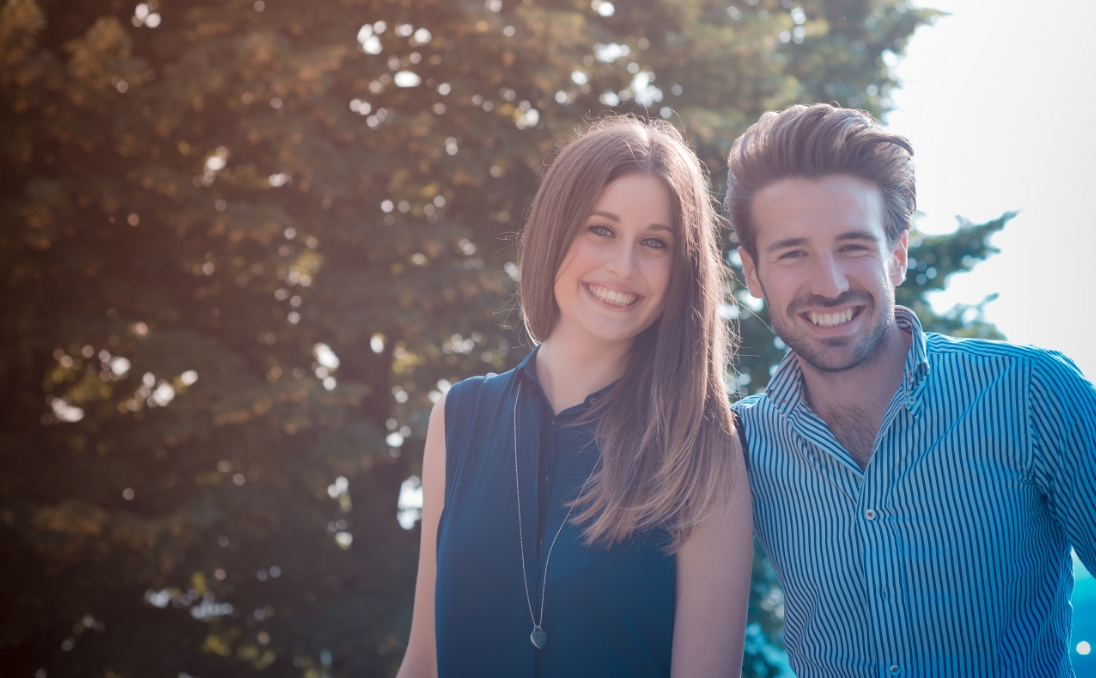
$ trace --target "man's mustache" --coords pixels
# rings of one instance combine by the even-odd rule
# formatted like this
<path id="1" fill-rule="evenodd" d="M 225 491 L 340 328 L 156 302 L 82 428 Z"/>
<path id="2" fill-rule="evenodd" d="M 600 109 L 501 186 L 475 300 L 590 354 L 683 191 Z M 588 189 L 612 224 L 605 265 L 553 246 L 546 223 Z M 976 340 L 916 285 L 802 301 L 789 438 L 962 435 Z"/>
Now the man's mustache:
<path id="1" fill-rule="evenodd" d="M 795 299 L 789 306 L 787 312 L 789 316 L 793 316 L 807 309 L 814 308 L 833 308 L 845 305 L 858 303 L 870 306 L 874 304 L 874 300 L 871 295 L 862 290 L 849 290 L 834 298 L 829 298 L 816 295 L 808 295 Z"/>

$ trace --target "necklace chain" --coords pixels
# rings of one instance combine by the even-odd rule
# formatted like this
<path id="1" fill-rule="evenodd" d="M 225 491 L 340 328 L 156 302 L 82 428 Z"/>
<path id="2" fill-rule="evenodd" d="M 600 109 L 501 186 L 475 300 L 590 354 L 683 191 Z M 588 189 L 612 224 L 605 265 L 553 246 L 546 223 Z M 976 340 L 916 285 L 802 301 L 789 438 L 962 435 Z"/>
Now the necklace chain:
<path id="1" fill-rule="evenodd" d="M 513 415 L 514 460 L 515 466 L 515 482 L 517 493 L 517 497 L 521 558 L 523 574 L 523 582 L 529 613 L 534 626 L 534 632 L 541 631 L 546 600 L 545 596 L 549 561 L 555 544 L 574 509 L 574 505 L 571 506 L 552 540 L 545 560 L 540 601 L 539 619 L 535 616 L 528 586 L 528 578 L 524 553 L 524 544 L 523 525 L 521 509 L 520 482 L 518 470 L 518 453 L 517 414 L 521 388 L 519 383 L 516 394 Z M 593 468 L 580 490 L 579 495 L 581 497 L 590 481 L 600 462 L 600 457 L 595 463 Z"/>

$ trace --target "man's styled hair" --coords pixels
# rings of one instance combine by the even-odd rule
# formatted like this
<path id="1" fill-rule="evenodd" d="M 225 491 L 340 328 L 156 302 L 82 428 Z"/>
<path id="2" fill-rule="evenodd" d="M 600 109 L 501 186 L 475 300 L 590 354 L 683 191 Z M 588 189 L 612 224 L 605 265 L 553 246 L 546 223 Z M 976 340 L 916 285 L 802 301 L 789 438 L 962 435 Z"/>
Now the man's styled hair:
<path id="1" fill-rule="evenodd" d="M 754 196 L 769 185 L 788 178 L 818 179 L 832 175 L 853 176 L 875 184 L 881 189 L 885 208 L 885 230 L 892 245 L 911 226 L 916 207 L 916 195 L 912 145 L 905 137 L 885 131 L 868 112 L 825 104 L 794 105 L 780 112 L 767 112 L 734 142 L 729 157 L 728 184 L 725 206 L 740 243 L 753 258 L 757 260 L 756 229 L 751 213 Z"/>
<path id="2" fill-rule="evenodd" d="M 573 241 L 605 187 L 623 176 L 638 175 L 659 178 L 670 194 L 674 245 L 670 280 L 661 317 L 635 338 L 616 387 L 592 408 L 590 417 L 598 420 L 596 435 L 602 463 L 582 498 L 576 521 L 585 525 L 586 541 L 613 544 L 645 528 L 664 526 L 678 548 L 698 524 L 725 511 L 734 491 L 741 457 L 723 381 L 733 344 L 727 324 L 718 317 L 725 281 L 718 240 L 718 227 L 705 169 L 680 133 L 665 121 L 613 116 L 600 120 L 564 147 L 546 174 L 528 215 L 520 245 L 521 274 L 519 292 L 526 329 L 535 342 L 547 339 L 561 316 L 554 294 L 555 279 Z"/>

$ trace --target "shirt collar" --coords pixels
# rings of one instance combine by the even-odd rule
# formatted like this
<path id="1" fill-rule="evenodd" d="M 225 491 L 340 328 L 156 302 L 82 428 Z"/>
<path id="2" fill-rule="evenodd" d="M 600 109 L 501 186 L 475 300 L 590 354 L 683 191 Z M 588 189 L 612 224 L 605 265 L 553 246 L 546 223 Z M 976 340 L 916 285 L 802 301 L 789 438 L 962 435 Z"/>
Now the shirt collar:
<path id="1" fill-rule="evenodd" d="M 895 306 L 895 324 L 902 330 L 912 335 L 911 344 L 906 360 L 901 388 L 904 396 L 911 409 L 918 407 L 921 394 L 924 389 L 919 388 L 930 368 L 926 338 L 919 320 L 913 311 L 901 306 Z M 798 357 L 793 351 L 789 350 L 774 373 L 766 389 L 766 395 L 783 414 L 787 415 L 794 411 L 805 399 L 801 367 Z"/>
<path id="2" fill-rule="evenodd" d="M 539 343 L 519 364 L 515 369 L 515 374 L 528 392 L 540 398 L 549 409 L 551 409 L 545 396 L 536 373 L 536 354 L 540 349 Z M 584 402 L 569 408 L 559 413 L 558 417 L 568 417 L 577 414 L 609 393 L 618 384 L 617 380 L 584 398 Z"/>
<path id="3" fill-rule="evenodd" d="M 539 385 L 535 370 L 535 355 L 538 351 L 540 346 L 538 343 L 519 364 L 515 369 L 517 375 L 530 385 Z"/>
<path id="4" fill-rule="evenodd" d="M 911 346 L 906 359 L 903 382 L 907 391 L 906 395 L 911 401 L 920 395 L 922 391 L 919 387 L 930 370 L 930 364 L 927 345 L 927 340 L 919 320 L 913 311 L 905 307 L 895 306 L 895 319 L 897 327 L 912 335 Z"/>

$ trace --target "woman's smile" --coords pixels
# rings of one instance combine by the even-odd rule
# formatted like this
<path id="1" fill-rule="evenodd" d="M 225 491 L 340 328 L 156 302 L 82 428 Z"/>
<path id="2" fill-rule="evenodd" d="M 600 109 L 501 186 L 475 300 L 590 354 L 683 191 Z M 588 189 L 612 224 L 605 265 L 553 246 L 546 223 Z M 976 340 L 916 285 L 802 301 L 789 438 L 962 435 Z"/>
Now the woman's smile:
<path id="1" fill-rule="evenodd" d="M 595 299 L 612 308 L 624 309 L 633 306 L 641 299 L 641 295 L 622 291 L 617 291 L 596 283 L 582 283 L 589 294 Z"/>

